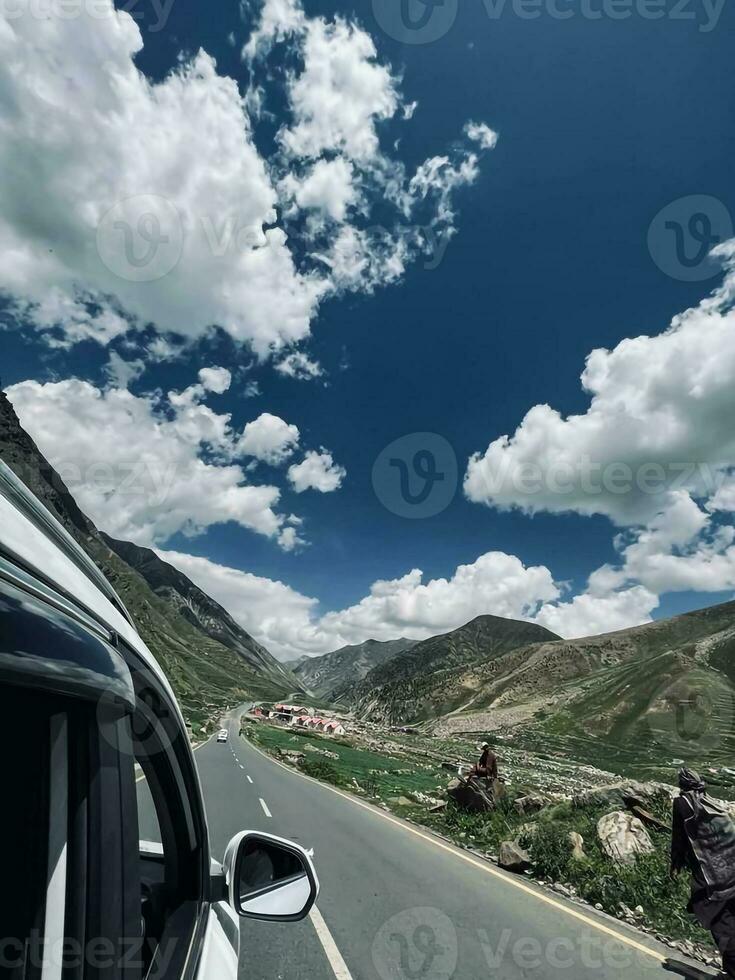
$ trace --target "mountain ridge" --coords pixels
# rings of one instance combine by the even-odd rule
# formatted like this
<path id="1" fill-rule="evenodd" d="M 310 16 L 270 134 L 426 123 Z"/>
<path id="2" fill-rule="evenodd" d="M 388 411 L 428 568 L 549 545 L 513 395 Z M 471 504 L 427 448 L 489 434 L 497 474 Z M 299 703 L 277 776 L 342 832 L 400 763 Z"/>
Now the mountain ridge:
<path id="1" fill-rule="evenodd" d="M 345 691 L 364 677 L 374 667 L 410 649 L 417 641 L 401 637 L 394 640 L 384 641 L 369 639 L 358 644 L 347 645 L 320 656 L 311 658 L 307 657 L 301 658 L 294 669 L 294 673 L 310 692 L 331 701 L 340 701 Z"/>

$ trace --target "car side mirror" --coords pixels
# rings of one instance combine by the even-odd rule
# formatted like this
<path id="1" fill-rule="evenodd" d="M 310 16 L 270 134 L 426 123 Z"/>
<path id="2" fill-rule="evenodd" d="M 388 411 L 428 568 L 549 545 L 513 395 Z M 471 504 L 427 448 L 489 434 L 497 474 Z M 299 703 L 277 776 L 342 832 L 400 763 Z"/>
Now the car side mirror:
<path id="1" fill-rule="evenodd" d="M 319 893 L 319 883 L 311 858 L 304 848 L 295 843 L 270 834 L 244 830 L 232 838 L 225 852 L 223 867 L 230 905 L 240 916 L 273 921 L 296 921 L 304 918 L 309 912 Z"/>

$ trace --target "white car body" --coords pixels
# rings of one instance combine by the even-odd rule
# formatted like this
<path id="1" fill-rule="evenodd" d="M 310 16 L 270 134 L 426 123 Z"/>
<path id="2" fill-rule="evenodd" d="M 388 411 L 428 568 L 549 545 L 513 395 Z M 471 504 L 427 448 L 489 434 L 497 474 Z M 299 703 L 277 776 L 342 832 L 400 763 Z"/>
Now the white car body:
<path id="1" fill-rule="evenodd" d="M 65 667 L 41 656 L 16 657 L 17 650 L 3 650 L 3 618 L 16 614 L 28 617 L 33 610 L 41 610 L 39 626 L 56 618 L 88 637 L 91 646 L 103 644 L 121 671 L 127 654 L 134 658 L 159 698 L 165 702 L 165 728 L 176 740 L 176 754 L 168 747 L 174 765 L 180 759 L 188 790 L 183 800 L 190 812 L 189 838 L 199 829 L 196 852 L 210 873 L 199 871 L 201 894 L 190 896 L 197 916 L 183 966 L 165 973 L 166 980 L 187 973 L 199 980 L 235 980 L 238 972 L 239 918 L 228 899 L 237 856 L 234 851 L 224 869 L 208 856 L 208 837 L 199 781 L 184 720 L 171 687 L 153 655 L 142 640 L 117 595 L 85 552 L 0 460 L 0 600 L 8 596 L 7 604 L 0 603 L 0 692 L 12 693 L 17 682 L 25 697 L 41 697 L 43 685 L 55 685 L 50 696 L 58 700 L 60 687 L 55 678 Z M 309 911 L 319 887 L 310 860 L 296 848 L 313 893 L 307 907 L 270 918 L 296 918 Z M 140 843 L 140 860 L 164 867 L 161 845 Z M 110 683 L 116 701 L 132 692 L 116 675 Z M 47 924 L 54 921 L 53 896 L 49 890 L 44 896 Z M 89 686 L 86 674 L 78 669 L 63 682 L 69 685 L 79 682 Z M 63 904 L 56 920 L 64 924 L 63 889 L 57 891 Z M 126 707 L 131 717 L 139 709 L 130 701 Z M 107 694 L 98 697 L 97 718 Z M 164 744 L 163 727 L 153 733 Z M 249 915 L 242 900 L 239 915 Z M 131 784 L 134 777 L 132 759 L 129 764 Z M 280 886 L 277 881 L 270 889 L 275 893 Z"/>

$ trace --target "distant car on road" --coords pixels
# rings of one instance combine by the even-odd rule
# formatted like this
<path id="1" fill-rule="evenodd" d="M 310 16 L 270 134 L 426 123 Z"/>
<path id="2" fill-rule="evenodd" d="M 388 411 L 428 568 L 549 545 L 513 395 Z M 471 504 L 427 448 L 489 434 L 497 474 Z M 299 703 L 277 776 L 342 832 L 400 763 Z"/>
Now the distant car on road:
<path id="1" fill-rule="evenodd" d="M 0 714 L 6 732 L 23 731 L 23 739 L 4 739 L 2 751 L 3 784 L 13 790 L 4 796 L 3 894 L 8 898 L 3 911 L 4 958 L 13 976 L 73 977 L 77 980 L 139 980 L 154 972 L 158 980 L 237 980 L 240 916 L 275 921 L 299 920 L 308 914 L 318 894 L 318 880 L 309 855 L 300 845 L 266 834 L 243 830 L 229 842 L 222 866 L 210 858 L 208 829 L 197 770 L 184 719 L 162 670 L 138 634 L 120 598 L 87 554 L 0 460 Z M 156 827 L 157 838 L 141 841 L 140 826 Z"/>
<path id="2" fill-rule="evenodd" d="M 228 742 L 228 731 L 225 729 L 223 729 L 218 732 L 216 740 L 218 742 Z"/>

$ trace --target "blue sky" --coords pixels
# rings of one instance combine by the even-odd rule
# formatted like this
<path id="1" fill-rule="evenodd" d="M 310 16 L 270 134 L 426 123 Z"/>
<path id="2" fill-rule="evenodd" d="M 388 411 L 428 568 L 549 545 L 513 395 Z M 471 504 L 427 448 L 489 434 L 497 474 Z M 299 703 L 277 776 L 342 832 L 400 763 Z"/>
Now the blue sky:
<path id="1" fill-rule="evenodd" d="M 31 115 L 64 25 L 52 27 L 21 70 L 6 69 L 0 99 L 16 161 L 11 188 L 0 198 L 0 245 L 12 259 L 0 287 L 5 297 L 2 380 L 25 423 L 102 528 L 163 550 L 281 656 L 315 653 L 372 636 L 430 635 L 484 612 L 535 618 L 566 636 L 620 627 L 732 597 L 735 559 L 730 537 L 732 444 L 726 372 L 732 347 L 732 254 L 690 265 L 676 251 L 676 225 L 694 256 L 700 232 L 711 247 L 732 237 L 733 86 L 731 60 L 735 12 L 710 3 L 576 2 L 520 6 L 463 2 L 442 36 L 425 43 L 402 43 L 398 0 L 342 5 L 278 2 L 246 6 L 174 0 L 169 10 L 141 2 L 133 9 L 144 45 L 133 61 L 149 82 L 130 82 L 133 24 L 78 21 L 55 119 L 84 132 L 73 148 L 52 134 L 41 139 L 14 114 L 22 96 Z M 130 282 L 115 264 L 104 280 L 90 263 L 90 248 L 123 247 L 99 232 L 121 198 L 153 194 L 181 208 L 193 173 L 217 220 L 232 206 L 253 212 L 250 228 L 287 228 L 286 250 L 304 277 L 289 291 L 275 259 L 273 277 L 185 252 L 176 268 L 151 282 Z M 603 464 L 708 466 L 709 482 L 693 472 L 648 494 L 520 492 L 517 479 L 488 492 L 488 467 L 536 465 L 544 480 L 559 460 L 573 466 L 590 455 Z M 149 483 L 131 499 L 119 459 L 134 465 L 137 425 L 143 447 L 173 440 L 178 499 L 148 509 Z M 348 80 L 335 73 L 329 95 L 356 111 L 319 120 L 297 108 L 323 95 L 306 59 L 325 57 L 321 44 L 367 69 Z M 423 516 L 399 494 L 400 458 L 410 471 L 423 450 L 444 478 L 429 488 L 438 512 Z M 345 228 L 368 229 L 375 269 L 340 269 L 330 249 Z M 336 169 L 318 190 L 319 205 L 304 203 L 303 180 L 319 160 L 352 168 L 345 215 L 341 213 Z M 643 335 L 651 342 L 596 362 L 597 413 L 579 380 L 589 353 Z M 173 109 L 151 93 L 202 48 L 217 64 L 166 90 Z M 245 452 L 243 428 L 266 414 L 282 422 L 259 434 L 278 449 Z M 241 120 L 216 78 L 233 78 L 246 101 L 241 115 L 252 128 L 240 166 Z M 229 491 L 244 483 L 277 489 L 278 500 L 238 499 Z M 300 493 L 288 469 L 311 459 L 318 472 Z M 409 14 L 452 19 L 452 0 L 437 9 L 409 0 Z M 111 62 L 127 85 L 109 94 L 99 75 Z M 662 337 L 675 316 L 693 309 L 678 338 Z M 228 384 L 197 378 L 201 367 L 227 369 Z M 331 261 L 327 295 L 308 293 L 325 267 Z M 309 380 L 283 373 L 297 364 L 320 365 Z M 24 251 L 44 269 L 36 278 L 17 257 Z M 529 411 L 545 404 L 556 412 L 529 415 L 520 438 L 512 438 Z M 278 187 L 277 211 L 263 220 L 272 188 Z M 487 447 L 506 434 L 512 442 L 484 458 Z M 182 140 L 175 161 L 158 144 Z M 374 100 L 360 117 L 360 99 L 371 86 Z M 424 161 L 444 156 L 446 162 L 430 175 Z M 260 45 L 241 51 L 260 23 Z M 197 466 L 219 470 L 198 485 Z M 717 289 L 716 311 L 699 304 Z M 198 98 L 216 105 L 197 118 Z M 474 479 L 461 485 L 475 452 Z M 72 108 L 80 91 L 87 118 Z M 50 164 L 28 167 L 47 151 Z M 488 127 L 471 137 L 468 122 Z M 225 478 L 234 465 L 243 480 Z"/>

